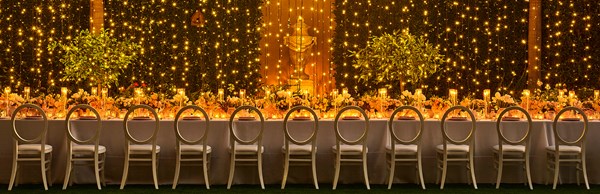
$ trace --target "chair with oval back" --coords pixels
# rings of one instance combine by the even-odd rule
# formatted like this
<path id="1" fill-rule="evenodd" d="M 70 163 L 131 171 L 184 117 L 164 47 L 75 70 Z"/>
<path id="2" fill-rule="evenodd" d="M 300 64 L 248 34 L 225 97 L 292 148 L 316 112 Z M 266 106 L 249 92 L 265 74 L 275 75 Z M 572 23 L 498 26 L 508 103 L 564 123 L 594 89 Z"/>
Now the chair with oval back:
<path id="1" fill-rule="evenodd" d="M 123 121 L 123 126 L 126 139 L 125 156 L 123 174 L 121 182 L 120 189 L 123 189 L 126 184 L 129 168 L 130 162 L 151 162 L 153 178 L 155 189 L 158 189 L 157 171 L 158 165 L 158 156 L 160 152 L 160 147 L 156 141 L 158 132 L 160 127 L 159 123 L 159 119 L 158 115 L 154 109 L 147 105 L 135 105 L 130 108 L 126 114 Z M 135 138 L 131 133 L 129 129 L 128 122 L 129 117 L 136 109 L 144 109 L 150 112 L 154 118 L 154 122 L 155 126 L 152 132 L 151 136 L 144 140 L 140 140 Z M 147 118 L 143 118 L 143 120 L 150 120 L 153 118 Z"/>
<path id="2" fill-rule="evenodd" d="M 422 147 L 421 142 L 422 133 L 424 129 L 424 118 L 421 112 L 416 108 L 412 106 L 402 106 L 394 110 L 389 119 L 388 124 L 388 131 L 390 134 L 390 144 L 386 146 L 386 150 L 388 157 L 388 162 L 390 166 L 390 170 L 388 178 L 388 189 L 391 189 L 394 177 L 395 167 L 397 163 L 414 163 L 417 167 L 417 176 L 422 189 L 425 189 L 425 186 L 423 176 L 421 154 Z M 416 134 L 412 139 L 406 140 L 401 139 L 396 132 L 394 128 L 394 122 L 396 115 L 405 110 L 410 110 L 414 112 L 418 115 L 419 119 L 419 126 L 418 130 Z M 400 158 L 396 157 L 400 156 Z"/>
<path id="3" fill-rule="evenodd" d="M 210 146 L 207 143 L 209 128 L 209 117 L 205 110 L 198 106 L 194 105 L 188 105 L 179 110 L 175 117 L 174 124 L 174 128 L 176 136 L 176 166 L 174 179 L 172 188 L 175 189 L 178 183 L 180 173 L 181 163 L 184 162 L 195 162 L 192 164 L 196 164 L 196 162 L 200 162 L 203 168 L 203 172 L 205 184 L 207 189 L 210 189 L 210 183 L 208 173 L 210 162 L 210 154 L 212 150 Z M 200 138 L 194 140 L 190 140 L 182 135 L 180 130 L 179 123 L 181 117 L 184 112 L 190 109 L 201 112 L 203 116 L 205 124 L 205 128 L 204 132 Z M 196 121 L 200 121 L 199 119 Z"/>
<path id="4" fill-rule="evenodd" d="M 590 189 L 587 176 L 586 157 L 586 137 L 588 129 L 588 118 L 584 111 L 578 108 L 570 106 L 563 109 L 555 116 L 553 123 L 554 145 L 546 147 L 547 163 L 547 170 L 554 173 L 553 185 L 553 189 L 556 189 L 557 184 L 559 177 L 559 167 L 564 163 L 575 165 L 577 172 L 577 182 L 579 185 L 580 171 L 583 175 L 585 185 L 588 190 Z M 583 119 L 583 130 L 580 136 L 576 140 L 572 141 L 566 140 L 559 132 L 557 126 L 560 116 L 567 111 L 574 111 L 582 115 Z"/>
<path id="5" fill-rule="evenodd" d="M 357 106 L 346 106 L 341 109 L 336 116 L 334 122 L 334 128 L 336 136 L 336 145 L 332 146 L 332 150 L 336 156 L 334 160 L 335 167 L 335 171 L 333 184 L 333 188 L 335 191 L 339 179 L 339 175 L 342 162 L 347 163 L 361 163 L 363 168 L 364 181 L 366 186 L 368 190 L 370 190 L 369 177 L 368 179 L 367 156 L 368 151 L 367 142 L 367 136 L 369 129 L 369 118 L 363 109 Z M 364 121 L 366 126 L 363 132 L 359 138 L 355 140 L 347 140 L 342 134 L 339 128 L 339 120 L 344 111 L 355 110 L 359 112 L 364 117 Z"/>
<path id="6" fill-rule="evenodd" d="M 52 146 L 46 144 L 46 137 L 48 129 L 48 120 L 46 114 L 39 106 L 32 104 L 24 104 L 16 108 L 11 117 L 13 144 L 13 161 L 11 177 L 8 190 L 11 191 L 16 179 L 18 179 L 17 175 L 19 167 L 19 163 L 40 162 L 41 172 L 44 189 L 48 191 L 48 184 L 52 185 L 50 172 L 52 157 Z M 35 138 L 29 139 L 24 138 L 18 131 L 16 124 L 16 117 L 22 109 L 34 109 L 40 113 L 44 124 L 39 135 Z M 38 120 L 41 118 L 35 118 Z"/>
<path id="7" fill-rule="evenodd" d="M 230 173 L 229 173 L 227 189 L 230 189 L 233 182 L 235 167 L 237 162 L 252 163 L 256 162 L 258 167 L 259 180 L 261 185 L 261 189 L 265 189 L 264 184 L 262 168 L 262 155 L 264 151 L 264 147 L 262 144 L 262 139 L 264 128 L 264 117 L 258 108 L 251 106 L 241 106 L 236 109 L 231 115 L 229 122 L 230 150 Z M 236 114 L 242 110 L 246 110 L 255 111 L 260 118 L 260 128 L 256 136 L 249 140 L 245 140 L 240 137 L 236 131 L 234 124 Z"/>
<path id="8" fill-rule="evenodd" d="M 284 145 L 282 148 L 282 152 L 284 153 L 284 170 L 282 182 L 281 189 L 284 189 L 286 184 L 289 168 L 291 162 L 301 163 L 305 163 L 310 162 L 311 168 L 312 169 L 313 183 L 316 189 L 319 189 L 318 184 L 316 170 L 316 153 L 317 149 L 316 144 L 317 135 L 319 123 L 319 118 L 315 112 L 310 107 L 302 106 L 296 106 L 289 110 L 284 119 L 284 123 L 283 128 L 285 134 L 285 138 Z M 303 140 L 299 140 L 293 137 L 288 126 L 288 121 L 293 112 L 305 110 L 311 113 L 312 119 L 314 123 L 314 127 L 309 137 Z M 305 121 L 311 121 L 309 118 Z"/>
<path id="9" fill-rule="evenodd" d="M 476 129 L 476 119 L 473 113 L 467 108 L 463 106 L 454 106 L 445 111 L 441 121 L 441 130 L 443 138 L 443 143 L 436 146 L 437 158 L 437 166 L 438 170 L 437 172 L 438 180 L 440 180 L 439 173 L 442 172 L 440 189 L 444 188 L 447 173 L 448 163 L 458 163 L 467 162 L 467 169 L 470 173 L 470 176 L 468 176 L 473 183 L 474 188 L 477 189 L 477 185 L 475 176 L 474 161 L 474 141 L 474 136 Z M 467 112 L 471 120 L 471 129 L 465 138 L 461 140 L 454 140 L 448 133 L 446 127 L 446 119 L 454 110 L 461 110 Z"/>
<path id="10" fill-rule="evenodd" d="M 94 166 L 95 177 L 98 190 L 101 190 L 101 180 L 105 186 L 104 175 L 104 167 L 106 154 L 106 150 L 105 146 L 99 145 L 99 138 L 102 127 L 102 123 L 100 115 L 91 105 L 81 104 L 70 109 L 66 116 L 65 123 L 66 121 L 67 147 L 68 154 L 67 159 L 67 164 L 63 188 L 64 191 L 71 182 L 71 177 L 74 165 L 90 165 Z M 91 111 L 95 116 L 94 120 L 97 122 L 96 128 L 93 136 L 88 139 L 82 140 L 73 133 L 70 118 L 75 110 L 86 109 Z"/>
<path id="11" fill-rule="evenodd" d="M 506 164 L 524 165 L 524 173 L 526 176 L 526 180 L 530 189 L 533 190 L 531 179 L 530 166 L 530 159 L 529 155 L 530 151 L 530 134 L 532 127 L 532 120 L 530 114 L 526 110 L 521 107 L 514 106 L 504 109 L 499 115 L 496 123 L 496 127 L 499 140 L 499 144 L 491 147 L 496 159 L 494 165 L 497 169 L 497 174 L 496 189 L 498 189 L 500 185 L 502 176 L 503 166 Z M 528 125 L 524 135 L 519 140 L 512 140 L 506 137 L 501 127 L 501 123 L 505 114 L 513 110 L 517 110 L 526 116 Z"/>

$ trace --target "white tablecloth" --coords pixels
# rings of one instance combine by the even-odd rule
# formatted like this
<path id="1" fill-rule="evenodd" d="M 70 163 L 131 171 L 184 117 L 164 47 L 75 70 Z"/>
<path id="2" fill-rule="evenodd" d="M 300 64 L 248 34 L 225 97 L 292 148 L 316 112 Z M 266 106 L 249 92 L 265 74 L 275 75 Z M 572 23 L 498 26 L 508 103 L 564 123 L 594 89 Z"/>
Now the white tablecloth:
<path id="1" fill-rule="evenodd" d="M 388 171 L 385 152 L 385 147 L 389 142 L 389 134 L 387 128 L 387 119 L 371 119 L 368 137 L 368 168 L 370 181 L 374 184 L 385 184 Z M 103 122 L 100 143 L 107 147 L 106 178 L 109 184 L 120 184 L 123 165 L 125 139 L 122 120 L 108 120 Z M 229 167 L 229 136 L 228 121 L 224 120 L 210 120 L 209 144 L 213 150 L 211 158 L 210 175 L 211 184 L 226 184 Z M 279 184 L 282 178 L 283 164 L 283 155 L 281 151 L 284 137 L 282 120 L 267 120 L 265 124 L 265 130 L 263 140 L 265 148 L 264 157 L 264 176 L 266 184 Z M 481 183 L 491 183 L 495 181 L 495 172 L 491 147 L 499 142 L 494 121 L 477 121 L 475 164 L 477 181 Z M 546 174 L 545 163 L 545 147 L 553 144 L 552 122 L 548 121 L 534 121 L 531 133 L 531 158 L 532 175 L 534 183 L 544 183 Z M 333 178 L 333 155 L 331 148 L 335 143 L 335 134 L 332 120 L 319 120 L 317 166 L 319 183 L 331 183 Z M 175 153 L 175 141 L 174 124 L 172 120 L 162 120 L 160 124 L 160 130 L 158 134 L 158 143 L 161 147 L 159 167 L 159 183 L 171 185 L 174 173 Z M 52 179 L 53 183 L 62 183 L 66 164 L 66 136 L 64 120 L 50 120 L 47 143 L 53 146 Z M 442 143 L 442 137 L 439 120 L 426 120 L 422 138 L 425 182 L 434 183 L 436 175 L 435 160 L 435 146 Z M 10 120 L 0 120 L 0 183 L 5 184 L 9 182 L 13 151 Z M 600 154 L 595 147 L 595 141 L 600 135 L 600 122 L 590 122 L 587 145 L 588 175 L 591 183 L 600 184 Z M 237 167 L 234 182 L 238 184 L 258 184 L 256 167 Z M 151 183 L 151 173 L 148 166 L 132 166 L 127 184 L 144 183 Z M 309 166 L 292 167 L 288 179 L 289 183 L 312 183 Z M 357 166 L 343 166 L 340 183 L 362 183 L 362 170 Z M 182 168 L 180 183 L 202 183 L 201 168 L 196 165 Z M 364 121 L 342 121 L 340 126 L 348 138 L 357 137 L 365 125 Z M 77 167 L 74 173 L 74 183 L 94 183 L 93 170 L 89 167 Z M 415 182 L 414 167 L 401 166 L 397 169 L 396 182 Z M 519 167 L 509 167 L 505 169 L 503 182 L 522 182 L 524 177 Z M 22 182 L 41 182 L 39 166 L 32 166 L 22 172 Z M 94 121 L 73 121 L 74 133 L 87 137 L 92 133 L 88 126 L 94 126 Z M 467 176 L 465 168 L 453 167 L 449 172 L 448 182 L 467 182 Z M 403 135 L 409 136 L 418 126 L 417 121 L 397 121 L 395 125 Z M 458 139 L 470 126 L 470 122 L 449 122 L 448 129 Z M 148 134 L 152 122 L 137 122 L 129 124 L 133 131 L 141 138 Z M 506 134 L 514 136 L 521 134 L 520 130 L 526 126 L 526 122 L 504 122 Z M 297 135 L 306 137 L 313 123 L 291 121 L 290 129 L 300 130 Z M 26 133 L 42 125 L 40 121 L 19 121 L 18 126 Z M 241 134 L 252 134 L 250 129 L 259 125 L 257 120 L 236 125 Z M 564 170 L 562 174 L 562 182 L 575 182 L 575 174 L 573 170 Z M 581 122 L 561 122 L 558 128 L 568 128 L 582 126 Z M 182 120 L 181 127 L 188 130 L 195 126 L 205 125 Z M 580 130 L 562 130 L 567 137 L 575 137 Z M 198 131 L 185 131 L 191 137 L 198 136 Z"/>

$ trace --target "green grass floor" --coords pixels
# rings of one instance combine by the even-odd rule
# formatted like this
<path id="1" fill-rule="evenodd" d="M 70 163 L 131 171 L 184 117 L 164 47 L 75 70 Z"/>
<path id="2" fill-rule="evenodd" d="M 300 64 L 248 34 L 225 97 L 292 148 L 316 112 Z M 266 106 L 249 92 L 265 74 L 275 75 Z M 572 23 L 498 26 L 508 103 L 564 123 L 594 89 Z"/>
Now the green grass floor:
<path id="1" fill-rule="evenodd" d="M 552 190 L 551 185 L 534 185 L 534 190 L 530 191 L 527 187 L 522 184 L 503 184 L 500 189 L 496 189 L 492 184 L 479 184 L 479 190 L 474 190 L 471 185 L 463 184 L 448 184 L 444 190 L 440 190 L 438 185 L 432 184 L 427 184 L 428 190 L 421 190 L 418 185 L 410 184 L 397 184 L 389 191 L 385 185 L 371 185 L 371 190 L 366 190 L 365 186 L 360 184 L 344 185 L 338 185 L 337 190 L 331 190 L 331 184 L 321 184 L 319 190 L 315 190 L 312 185 L 288 185 L 285 190 L 281 190 L 279 185 L 267 185 L 265 190 L 261 190 L 259 185 L 236 185 L 232 186 L 231 190 L 227 190 L 225 185 L 214 185 L 210 190 L 206 190 L 204 185 L 179 185 L 176 190 L 171 189 L 171 185 L 161 185 L 159 190 L 155 190 L 152 185 L 127 185 L 124 190 L 119 190 L 119 185 L 109 185 L 101 190 L 97 190 L 96 185 L 75 185 L 63 191 L 61 185 L 55 185 L 48 190 L 44 192 L 42 185 L 21 185 L 15 188 L 10 192 L 7 191 L 7 185 L 0 185 L 0 193 L 13 193 L 17 194 L 24 193 L 58 193 L 62 194 L 77 193 L 93 194 L 100 193 L 128 193 L 126 194 L 167 193 L 179 194 L 186 193 L 222 193 L 233 194 L 267 193 L 298 194 L 323 193 L 346 193 L 359 194 L 366 193 L 370 194 L 387 193 L 417 193 L 421 194 L 426 193 L 442 193 L 446 194 L 477 193 L 528 193 L 535 194 L 559 193 L 563 194 L 568 193 L 600 193 L 600 185 L 591 185 L 591 190 L 586 190 L 583 185 L 579 186 L 572 184 L 559 185 L 556 190 Z"/>

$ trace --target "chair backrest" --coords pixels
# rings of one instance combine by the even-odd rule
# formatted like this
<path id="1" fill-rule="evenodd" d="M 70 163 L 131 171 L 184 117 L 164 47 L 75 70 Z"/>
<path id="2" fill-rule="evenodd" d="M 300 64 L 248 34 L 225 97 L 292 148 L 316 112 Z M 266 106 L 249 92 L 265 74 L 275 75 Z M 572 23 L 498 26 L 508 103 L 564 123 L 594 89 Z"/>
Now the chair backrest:
<path id="1" fill-rule="evenodd" d="M 367 136 L 369 129 L 369 118 L 368 116 L 363 109 L 357 106 L 346 106 L 341 109 L 336 116 L 334 122 L 334 129 L 336 133 L 336 146 L 339 146 L 340 142 L 344 144 L 351 145 L 363 144 L 363 149 L 366 145 L 366 142 Z M 364 119 L 366 124 L 365 123 L 366 126 L 361 136 L 357 139 L 353 141 L 348 140 L 344 138 L 339 129 L 339 125 L 338 123 L 342 113 L 349 110 L 355 110 L 360 112 Z"/>
<path id="2" fill-rule="evenodd" d="M 233 141 L 231 143 L 234 145 L 236 142 L 240 144 L 246 145 L 250 145 L 256 143 L 258 144 L 259 150 L 262 144 L 262 136 L 264 129 L 264 117 L 263 115 L 258 108 L 251 106 L 246 106 L 248 105 L 244 106 L 239 107 L 231 114 L 229 123 L 230 137 Z M 253 138 L 249 140 L 244 140 L 239 137 L 234 127 L 234 122 L 236 114 L 242 110 L 246 110 L 255 111 L 258 115 L 260 119 L 261 125 L 260 129 L 256 136 Z"/>
<path id="3" fill-rule="evenodd" d="M 160 127 L 158 115 L 154 109 L 147 105 L 137 105 L 130 107 L 124 118 L 123 124 L 124 126 L 124 131 L 128 142 L 131 142 L 135 144 L 146 144 L 151 143 L 153 147 L 153 151 L 155 149 L 156 145 L 156 138 Z M 153 132 L 151 136 L 144 140 L 139 140 L 132 136 L 129 130 L 128 123 L 129 116 L 137 109 L 145 109 L 151 112 L 154 117 L 155 126 Z"/>
<path id="4" fill-rule="evenodd" d="M 441 129 L 444 140 L 443 145 L 445 146 L 448 141 L 452 144 L 471 144 L 476 130 L 476 119 L 473 113 L 467 107 L 461 106 L 454 106 L 445 111 L 441 121 Z M 464 111 L 468 113 L 471 120 L 471 128 L 469 132 L 465 138 L 461 140 L 456 140 L 450 137 L 447 132 L 446 123 L 446 119 L 449 115 L 452 112 L 456 110 L 460 110 Z"/>
<path id="5" fill-rule="evenodd" d="M 521 107 L 517 106 L 512 106 L 503 110 L 499 115 L 496 124 L 497 133 L 499 138 L 499 147 L 502 148 L 502 144 L 519 145 L 524 145 L 529 144 L 530 134 L 530 133 L 532 129 L 532 120 L 530 115 L 526 110 Z M 515 141 L 516 140 L 511 140 L 506 137 L 503 132 L 503 131 L 500 126 L 502 121 L 503 116 L 511 110 L 516 110 L 521 112 L 526 116 L 528 124 L 527 130 L 526 130 L 524 135 L 519 139 Z"/>
<path id="6" fill-rule="evenodd" d="M 209 116 L 206 112 L 205 110 L 198 106 L 194 105 L 188 105 L 180 109 L 176 115 L 174 122 L 174 128 L 177 139 L 178 142 L 190 145 L 193 144 L 197 144 L 203 141 L 203 145 L 206 145 L 206 141 L 209 130 Z M 184 137 L 183 136 L 180 131 L 179 126 L 179 120 L 182 114 L 188 109 L 192 109 L 192 110 L 201 112 L 203 115 L 205 123 L 205 129 L 203 135 L 199 138 L 195 140 L 189 140 Z"/>
<path id="7" fill-rule="evenodd" d="M 289 110 L 284 118 L 283 128 L 285 133 L 286 144 L 287 146 L 290 141 L 294 144 L 301 145 L 305 145 L 311 143 L 313 144 L 313 147 L 316 143 L 316 139 L 318 130 L 319 122 L 318 123 L 319 118 L 313 109 L 310 108 L 306 106 L 296 106 Z M 303 140 L 298 140 L 293 137 L 290 133 L 288 126 L 288 122 L 289 118 L 294 111 L 299 111 L 301 110 L 305 110 L 311 113 L 314 123 L 314 127 L 311 134 L 307 139 Z"/>
<path id="8" fill-rule="evenodd" d="M 48 121 L 47 117 L 45 113 L 39 106 L 32 104 L 23 104 L 16 108 L 16 109 L 12 114 L 11 118 L 12 132 L 13 139 L 15 140 L 15 145 L 19 144 L 27 144 L 40 143 L 42 147 L 41 151 L 42 150 L 44 150 L 48 128 Z M 44 125 L 40 133 L 36 138 L 30 139 L 23 138 L 19 133 L 16 127 L 16 117 L 21 110 L 24 109 L 28 109 L 30 108 L 34 109 L 37 111 L 41 114 L 41 118 L 43 121 Z"/>
<path id="9" fill-rule="evenodd" d="M 97 111 L 96 109 L 89 105 L 85 104 L 79 104 L 69 110 L 66 116 L 65 120 L 66 124 L 67 138 L 69 142 L 73 142 L 77 144 L 87 144 L 94 143 L 96 147 L 95 151 L 96 150 L 99 143 L 99 138 L 102 127 L 102 123 L 100 115 Z M 79 109 L 86 109 L 91 111 L 95 115 L 97 123 L 97 127 L 93 136 L 88 139 L 82 140 L 77 137 L 72 133 L 71 126 L 70 118 L 73 113 Z"/>
<path id="10" fill-rule="evenodd" d="M 422 131 L 424 130 L 424 118 L 421 112 L 416 108 L 412 106 L 402 106 L 394 110 L 389 119 L 388 124 L 388 129 L 391 135 L 390 134 L 392 146 L 394 148 L 396 143 L 407 144 L 418 144 L 420 140 L 422 135 Z M 420 123 L 419 129 L 417 133 L 412 139 L 408 140 L 404 140 L 398 137 L 395 130 L 394 129 L 394 119 L 396 118 L 396 114 L 397 114 L 404 110 L 411 110 L 417 114 L 419 118 L 419 125 Z"/>
<path id="11" fill-rule="evenodd" d="M 562 109 L 555 117 L 553 123 L 553 129 L 554 133 L 555 145 L 557 152 L 559 149 L 559 145 L 580 145 L 582 148 L 582 153 L 584 153 L 585 142 L 586 136 L 588 129 L 588 118 L 584 111 L 576 107 L 570 106 Z M 561 115 L 568 111 L 574 111 L 582 115 L 584 124 L 584 127 L 582 132 L 580 136 L 574 141 L 570 141 L 566 140 L 561 136 L 560 135 L 558 131 L 557 124 L 559 120 Z"/>

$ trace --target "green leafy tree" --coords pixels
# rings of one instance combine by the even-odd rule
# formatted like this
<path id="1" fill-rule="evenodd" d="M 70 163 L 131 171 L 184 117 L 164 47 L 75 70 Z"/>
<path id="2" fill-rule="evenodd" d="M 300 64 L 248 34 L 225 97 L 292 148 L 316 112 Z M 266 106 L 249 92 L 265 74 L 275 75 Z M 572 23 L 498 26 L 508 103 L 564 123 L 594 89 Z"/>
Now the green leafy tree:
<path id="1" fill-rule="evenodd" d="M 443 55 L 439 54 L 439 49 L 428 42 L 424 36 L 417 37 L 407 32 L 402 32 L 396 31 L 392 34 L 386 33 L 377 37 L 373 37 L 366 47 L 356 52 L 353 52 L 354 59 L 354 67 L 360 71 L 360 80 L 369 83 L 381 84 L 389 86 L 395 84 L 399 84 L 402 92 L 404 89 L 403 82 L 410 82 L 414 88 L 429 76 L 438 71 L 439 67 L 443 62 Z"/>
<path id="2" fill-rule="evenodd" d="M 63 78 L 66 81 L 74 81 L 78 82 L 87 81 L 91 84 L 95 84 L 99 87 L 103 86 L 107 86 L 113 83 L 118 83 L 119 76 L 133 61 L 137 59 L 141 47 L 136 43 L 126 40 L 120 41 L 110 35 L 107 30 L 103 30 L 96 34 L 92 33 L 87 30 L 83 30 L 73 40 L 65 44 L 57 41 L 51 43 L 48 48 L 51 52 L 60 48 L 63 52 L 60 62 L 64 65 Z"/>

